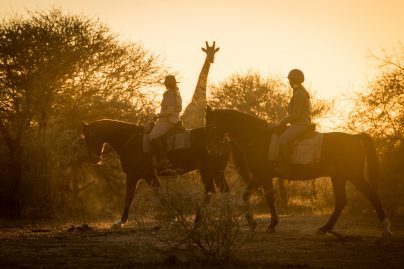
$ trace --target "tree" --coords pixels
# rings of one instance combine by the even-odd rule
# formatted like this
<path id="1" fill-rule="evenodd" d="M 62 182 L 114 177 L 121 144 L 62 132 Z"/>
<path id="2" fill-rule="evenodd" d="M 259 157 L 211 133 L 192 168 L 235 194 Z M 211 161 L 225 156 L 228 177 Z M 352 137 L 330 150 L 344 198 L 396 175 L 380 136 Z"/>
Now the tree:
<path id="1" fill-rule="evenodd" d="M 108 27 L 98 20 L 76 15 L 67 15 L 57 8 L 49 11 L 28 12 L 28 19 L 17 16 L 2 20 L 0 27 L 0 140 L 5 142 L 8 154 L 8 185 L 10 212 L 18 215 L 19 207 L 18 194 L 25 160 L 35 158 L 35 156 L 24 156 L 27 142 L 35 136 L 46 136 L 47 130 L 54 129 L 56 124 L 60 127 L 58 131 L 77 130 L 81 119 L 92 119 L 106 116 L 121 119 L 130 119 L 134 121 L 142 121 L 154 108 L 142 91 L 142 87 L 154 85 L 162 76 L 161 67 L 156 57 L 149 53 L 139 44 L 120 41 L 117 35 L 111 33 Z"/>
<path id="2" fill-rule="evenodd" d="M 375 79 L 369 82 L 367 91 L 362 93 L 357 93 L 353 100 L 355 104 L 353 109 L 349 116 L 348 127 L 352 132 L 366 132 L 372 135 L 375 139 L 380 159 L 380 186 L 379 191 L 385 204 L 388 209 L 397 209 L 404 205 L 404 201 L 402 197 L 404 182 L 404 168 L 402 164 L 404 163 L 404 46 L 401 45 L 399 49 L 391 54 L 384 51 L 383 56 L 371 55 L 378 62 L 379 73 Z"/>
<path id="3" fill-rule="evenodd" d="M 377 137 L 388 139 L 394 143 L 398 141 L 404 142 L 404 51 L 404 46 L 401 47 L 397 54 L 393 56 L 386 54 L 381 58 L 374 55 L 379 64 L 380 73 L 374 80 L 369 83 L 367 92 L 363 93 L 359 93 L 354 97 L 355 106 L 349 118 L 349 128 L 354 131 L 368 132 Z"/>

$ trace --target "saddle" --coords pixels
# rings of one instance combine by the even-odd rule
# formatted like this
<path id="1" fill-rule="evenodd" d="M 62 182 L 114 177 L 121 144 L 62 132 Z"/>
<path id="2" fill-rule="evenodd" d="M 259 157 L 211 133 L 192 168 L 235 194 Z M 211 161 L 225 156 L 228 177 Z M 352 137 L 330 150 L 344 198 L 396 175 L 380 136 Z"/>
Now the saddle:
<path id="1" fill-rule="evenodd" d="M 319 163 L 321 159 L 321 152 L 322 146 L 323 134 L 315 131 L 316 125 L 312 124 L 310 128 L 290 144 L 291 154 L 290 159 L 293 164 L 306 165 L 313 165 Z M 285 130 L 281 130 L 281 132 L 275 132 L 272 134 L 268 153 L 268 160 L 273 161 L 281 161 L 280 152 L 279 139 L 280 133 Z"/>
<path id="2" fill-rule="evenodd" d="M 166 144 L 166 148 L 167 152 L 183 149 L 187 149 L 191 147 L 190 135 L 190 131 L 185 128 L 182 121 L 180 121 L 162 137 Z M 143 152 L 146 153 L 150 152 L 150 147 L 149 134 L 153 128 L 156 122 L 151 122 L 144 128 L 143 137 Z"/>

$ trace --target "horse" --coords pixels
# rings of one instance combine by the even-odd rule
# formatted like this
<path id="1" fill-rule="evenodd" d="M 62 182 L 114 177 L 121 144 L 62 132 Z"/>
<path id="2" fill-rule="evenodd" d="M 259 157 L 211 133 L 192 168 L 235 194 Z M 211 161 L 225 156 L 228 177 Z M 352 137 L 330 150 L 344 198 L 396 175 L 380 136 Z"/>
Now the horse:
<path id="1" fill-rule="evenodd" d="M 382 225 L 384 236 L 391 235 L 390 224 L 376 191 L 376 187 L 378 179 L 378 159 L 373 141 L 368 134 L 351 134 L 339 132 L 323 133 L 323 139 L 320 162 L 316 165 L 302 165 L 292 164 L 291 178 L 288 180 L 308 180 L 320 177 L 330 177 L 335 199 L 334 209 L 327 223 L 318 229 L 319 234 L 334 233 L 333 229 L 347 202 L 345 186 L 347 179 L 368 199 L 373 206 Z M 275 227 L 278 223 L 278 217 L 275 206 L 275 202 L 272 185 L 272 179 L 278 177 L 275 161 L 268 161 L 268 152 L 272 135 L 278 128 L 269 125 L 266 121 L 239 111 L 227 109 L 212 110 L 208 105 L 206 113 L 206 123 L 208 146 L 208 151 L 218 152 L 216 146 L 228 139 L 243 157 L 244 162 L 249 171 L 255 175 L 248 179 L 257 185 L 269 186 L 266 195 L 270 197 L 267 201 L 270 209 L 271 221 L 268 230 L 275 233 Z M 365 163 L 367 163 L 367 171 L 369 182 L 365 179 Z"/>
<path id="2" fill-rule="evenodd" d="M 121 166 L 126 175 L 126 194 L 124 210 L 120 219 L 113 224 L 112 228 L 120 228 L 127 222 L 130 208 L 133 202 L 135 189 L 138 182 L 142 179 L 154 188 L 159 188 L 159 183 L 153 169 L 152 159 L 149 153 L 143 152 L 143 143 L 144 127 L 131 123 L 120 121 L 104 119 L 95 121 L 89 123 L 82 121 L 81 132 L 82 137 L 85 141 L 90 158 L 93 163 L 98 163 L 101 159 L 106 142 L 119 155 Z M 229 189 L 224 177 L 224 170 L 227 164 L 230 154 L 228 150 L 225 154 L 214 156 L 208 154 L 206 144 L 206 131 L 204 127 L 191 130 L 190 135 L 191 147 L 187 149 L 181 149 L 169 153 L 169 158 L 174 167 L 179 168 L 185 173 L 195 170 L 199 171 L 205 190 L 205 201 L 207 201 L 208 194 L 215 192 L 215 183 L 222 193 L 229 190 Z M 199 217 L 199 211 L 198 209 L 194 222 L 198 222 Z"/>

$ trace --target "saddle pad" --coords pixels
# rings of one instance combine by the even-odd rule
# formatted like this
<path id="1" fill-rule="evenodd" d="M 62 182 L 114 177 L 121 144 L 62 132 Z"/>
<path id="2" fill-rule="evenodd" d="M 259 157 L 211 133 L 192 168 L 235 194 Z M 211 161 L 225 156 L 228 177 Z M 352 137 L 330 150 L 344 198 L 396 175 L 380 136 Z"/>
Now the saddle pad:
<path id="1" fill-rule="evenodd" d="M 322 133 L 315 132 L 314 134 L 304 138 L 298 140 L 294 143 L 292 143 L 291 156 L 290 158 L 293 164 L 309 165 L 312 164 L 319 163 L 321 158 L 321 154 L 323 135 Z M 280 161 L 280 156 L 279 135 L 274 133 L 271 137 L 271 140 L 268 155 L 268 160 L 273 161 Z"/>
<path id="2" fill-rule="evenodd" d="M 185 132 L 182 132 L 174 134 L 168 137 L 167 136 L 166 142 L 167 152 L 183 149 L 187 149 L 191 147 L 190 134 L 190 130 L 186 130 Z M 148 134 L 144 134 L 143 137 L 143 152 L 147 154 L 150 150 L 150 143 Z"/>

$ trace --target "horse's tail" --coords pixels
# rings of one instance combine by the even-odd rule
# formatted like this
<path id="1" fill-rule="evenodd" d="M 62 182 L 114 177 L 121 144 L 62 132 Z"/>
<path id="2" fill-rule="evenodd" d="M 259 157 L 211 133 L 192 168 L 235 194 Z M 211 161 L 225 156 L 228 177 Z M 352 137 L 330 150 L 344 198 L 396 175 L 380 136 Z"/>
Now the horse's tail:
<path id="1" fill-rule="evenodd" d="M 369 182 L 373 188 L 374 189 L 376 190 L 377 188 L 379 176 L 379 162 L 378 157 L 376 151 L 375 145 L 372 139 L 369 135 L 365 133 L 362 133 L 357 135 L 362 143 L 366 153 L 367 169 Z"/>

